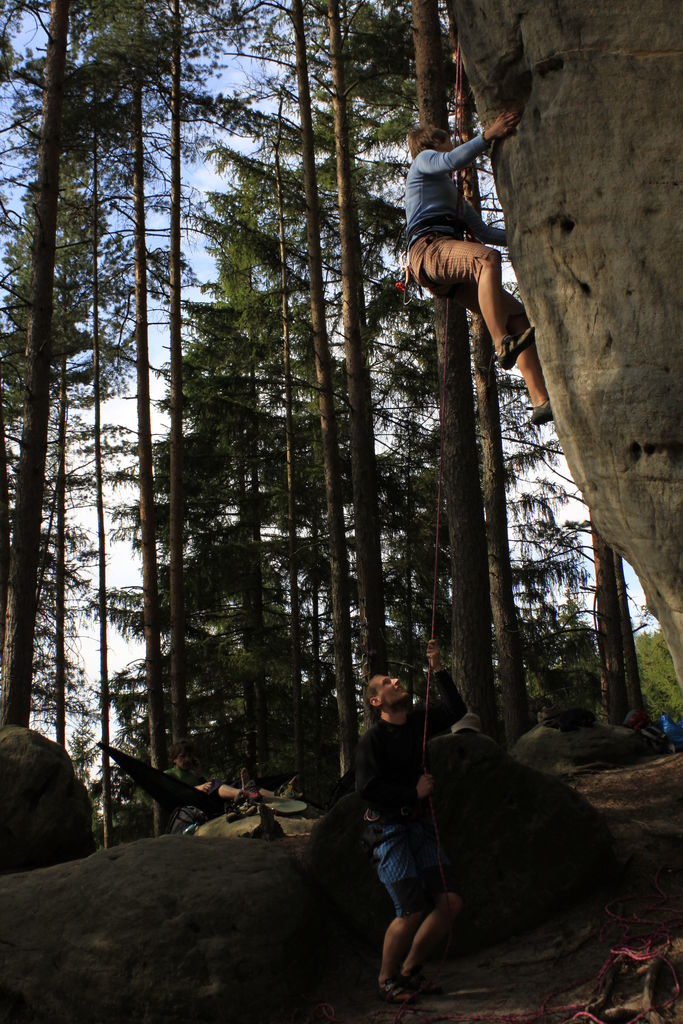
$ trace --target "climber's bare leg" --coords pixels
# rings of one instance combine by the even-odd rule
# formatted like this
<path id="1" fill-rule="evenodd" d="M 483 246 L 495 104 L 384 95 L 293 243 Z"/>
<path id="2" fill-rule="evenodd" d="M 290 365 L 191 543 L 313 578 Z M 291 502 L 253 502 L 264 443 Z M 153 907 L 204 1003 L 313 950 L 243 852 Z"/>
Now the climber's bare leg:
<path id="1" fill-rule="evenodd" d="M 477 286 L 477 298 L 479 309 L 489 331 L 495 348 L 499 352 L 503 338 L 508 332 L 508 325 L 509 309 L 505 299 L 506 293 L 502 286 L 501 271 L 501 258 L 498 251 L 492 249 L 487 256 L 479 261 L 480 271 Z"/>
<path id="2" fill-rule="evenodd" d="M 535 344 L 519 354 L 516 364 L 522 375 L 530 395 L 531 402 L 535 408 L 548 400 L 548 393 Z M 522 304 L 499 284 L 499 294 L 496 300 L 504 315 L 504 329 L 502 337 L 506 334 L 520 334 L 530 326 L 528 318 Z M 490 333 L 492 332 L 480 306 L 481 290 L 481 280 L 484 276 L 484 269 L 490 260 L 481 260 L 482 270 L 478 286 L 469 282 L 463 283 L 454 295 L 456 301 L 471 311 L 483 315 Z"/>
<path id="3" fill-rule="evenodd" d="M 549 398 L 542 369 L 535 344 L 519 354 L 516 364 L 522 375 L 529 393 L 532 405 L 536 407 L 545 403 Z"/>

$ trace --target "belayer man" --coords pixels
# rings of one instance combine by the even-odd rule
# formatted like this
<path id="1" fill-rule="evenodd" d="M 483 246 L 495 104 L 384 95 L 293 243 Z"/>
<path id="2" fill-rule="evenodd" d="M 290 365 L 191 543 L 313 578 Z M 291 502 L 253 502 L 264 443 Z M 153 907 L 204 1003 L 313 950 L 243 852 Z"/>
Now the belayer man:
<path id="1" fill-rule="evenodd" d="M 356 749 L 356 790 L 367 803 L 365 839 L 377 865 L 378 876 L 394 903 L 395 915 L 384 936 L 378 994 L 383 1001 L 400 1004 L 412 1001 L 418 992 L 427 993 L 440 991 L 423 977 L 420 969 L 426 958 L 447 935 L 462 906 L 448 857 L 437 842 L 427 798 L 434 792 L 435 780 L 423 767 L 423 739 L 426 712 L 428 737 L 445 730 L 465 715 L 467 710 L 449 674 L 441 668 L 440 645 L 432 639 L 427 646 L 427 658 L 443 702 L 429 705 L 429 710 L 409 710 L 410 697 L 397 678 L 375 674 L 367 683 L 366 695 L 369 705 L 379 713 L 379 720 L 364 733 Z"/>
<path id="2" fill-rule="evenodd" d="M 472 312 L 481 313 L 493 341 L 497 359 L 503 369 L 510 370 L 516 363 L 526 383 L 533 407 L 531 421 L 538 426 L 553 419 L 549 398 L 535 343 L 535 335 L 522 304 L 502 287 L 500 252 L 488 245 L 507 245 L 505 230 L 487 225 L 459 192 L 451 173 L 470 164 L 496 140 L 504 139 L 514 131 L 521 117 L 519 112 L 508 111 L 499 115 L 490 127 L 467 143 L 456 147 L 447 132 L 432 125 L 410 129 L 408 141 L 412 162 L 407 176 L 405 195 L 409 267 L 414 280 L 438 297 L 449 297 Z M 476 238 L 475 242 L 465 240 L 466 229 Z"/>

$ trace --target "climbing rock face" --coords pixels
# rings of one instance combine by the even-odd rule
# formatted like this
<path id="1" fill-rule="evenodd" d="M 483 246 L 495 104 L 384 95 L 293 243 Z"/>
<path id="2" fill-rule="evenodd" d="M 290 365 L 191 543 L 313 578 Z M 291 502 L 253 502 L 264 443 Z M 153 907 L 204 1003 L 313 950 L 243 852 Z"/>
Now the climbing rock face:
<path id="1" fill-rule="evenodd" d="M 523 118 L 515 136 L 494 147 L 493 160 L 498 191 L 504 208 L 510 252 L 527 309 L 537 329 L 538 348 L 549 387 L 557 432 L 575 479 L 593 512 L 597 528 L 637 571 L 652 611 L 659 619 L 683 687 L 683 367 L 680 318 L 680 272 L 682 257 L 676 151 L 681 137 L 683 68 L 676 8 L 669 1 L 600 3 L 590 0 L 452 0 L 466 67 L 484 124 L 503 108 L 523 106 Z"/>
<path id="2" fill-rule="evenodd" d="M 615 869 L 611 835 L 603 821 L 584 799 L 558 779 L 520 764 L 484 735 L 463 733 L 431 740 L 430 765 L 437 781 L 434 802 L 441 840 L 455 868 L 465 906 L 454 933 L 452 952 L 458 953 L 493 944 L 543 921 L 568 900 L 583 895 Z M 392 903 L 377 878 L 374 866 L 362 847 L 364 802 L 355 793 L 342 799 L 314 828 L 307 849 L 308 866 L 348 923 L 378 943 L 394 913 Z"/>
<path id="3" fill-rule="evenodd" d="M 0 946 L 3 966 L 0 988 L 0 1021 L 16 1024 L 119 1024 L 171 1024 L 175 1022 L 250 1024 L 292 1015 L 309 985 L 317 980 L 326 950 L 321 907 L 293 861 L 277 844 L 245 839 L 237 843 L 173 835 L 136 842 L 97 853 L 85 860 L 0 878 Z"/>
<path id="4" fill-rule="evenodd" d="M 85 787 L 76 778 L 69 758 L 63 747 L 32 731 L 16 726 L 0 727 L 0 869 L 19 869 L 52 864 L 88 855 L 94 851 L 95 845 L 91 829 L 92 811 Z"/>

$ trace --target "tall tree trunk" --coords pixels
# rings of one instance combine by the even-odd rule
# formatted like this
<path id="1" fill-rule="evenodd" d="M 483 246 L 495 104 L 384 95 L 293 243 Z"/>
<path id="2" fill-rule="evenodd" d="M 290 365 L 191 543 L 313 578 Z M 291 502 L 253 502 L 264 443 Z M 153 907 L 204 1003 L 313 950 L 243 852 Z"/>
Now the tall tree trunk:
<path id="1" fill-rule="evenodd" d="M 99 169 L 98 136 L 96 127 L 93 136 L 93 184 L 92 229 L 93 303 L 93 383 L 97 521 L 98 525 L 98 602 L 100 657 L 100 719 L 102 744 L 106 747 L 110 742 L 109 714 L 110 702 L 108 668 L 107 609 L 106 568 L 106 537 L 104 512 L 101 407 L 101 386 L 99 308 L 99 276 L 98 271 L 99 249 Z M 107 750 L 102 750 L 102 786 L 103 846 L 108 849 L 113 843 L 113 825 L 110 763 Z"/>
<path id="2" fill-rule="evenodd" d="M 14 522 L 9 574 L 3 658 L 3 685 L 0 706 L 0 724 L 28 725 L 30 717 L 33 649 L 36 609 L 36 588 L 49 412 L 49 391 L 52 348 L 52 313 L 64 77 L 68 31 L 69 0 L 51 0 L 43 98 L 32 254 L 32 268 L 26 354 L 26 372 L 21 450 L 17 474 Z"/>
<path id="3" fill-rule="evenodd" d="M 486 524 L 491 605 L 498 656 L 498 667 L 501 685 L 505 736 L 508 747 L 512 747 L 517 740 L 529 727 L 529 716 L 521 638 L 514 597 L 508 533 L 504 457 L 501 433 L 499 399 L 492 341 L 481 315 L 472 315 L 471 334 L 480 441 L 482 456 L 482 487 Z M 477 171 L 475 166 L 467 169 L 464 178 L 465 199 L 480 213 L 481 203 Z M 465 99 L 465 122 L 462 143 L 472 138 L 473 105 Z M 463 83 L 463 92 L 466 97 L 470 96 L 466 79 Z"/>
<path id="4" fill-rule="evenodd" d="M 248 663 L 244 678 L 244 725 L 243 750 L 247 769 L 251 775 L 256 775 L 258 758 L 257 743 L 257 726 L 255 684 L 251 667 Z M 253 592 L 252 575 L 247 555 L 243 579 L 242 592 L 243 625 L 242 636 L 244 651 L 248 652 L 252 646 L 253 624 Z M 242 458 L 239 468 L 238 489 L 238 505 L 240 512 L 240 533 L 245 539 L 249 525 L 249 515 L 247 481 L 247 455 Z M 249 541 L 243 540 L 246 550 L 252 541 L 251 529 L 249 529 Z M 245 451 L 249 450 L 251 439 L 245 445 Z"/>
<path id="5" fill-rule="evenodd" d="M 139 460 L 140 510 L 143 574 L 143 612 L 145 647 L 145 666 L 148 702 L 148 715 L 151 762 L 153 766 L 162 769 L 166 767 L 167 756 L 164 726 L 163 692 L 154 495 L 153 462 L 150 404 L 147 299 L 147 272 L 145 215 L 142 89 L 140 81 L 136 79 L 133 86 L 134 150 L 135 273 L 137 375 L 138 449 Z M 161 829 L 161 815 L 155 802 L 155 832 Z"/>
<path id="6" fill-rule="evenodd" d="M 413 568 L 414 563 L 412 522 L 414 501 L 411 443 L 410 430 L 405 440 L 406 463 L 405 469 L 406 520 L 407 526 L 405 533 L 405 590 L 406 594 L 405 609 L 406 622 L 404 648 L 407 668 L 406 675 L 406 688 L 411 697 L 415 694 L 415 672 L 414 607 Z"/>
<path id="7" fill-rule="evenodd" d="M 57 523 L 55 543 L 55 654 L 55 727 L 57 743 L 66 747 L 66 718 L 65 701 L 66 679 L 65 626 L 65 569 L 66 547 L 65 539 L 66 465 L 67 395 L 67 359 L 64 353 L 61 363 L 59 402 L 58 451 L 58 467 L 56 489 Z"/>
<path id="8" fill-rule="evenodd" d="M 279 237 L 281 303 L 285 397 L 287 498 L 289 595 L 290 599 L 290 665 L 292 700 L 293 734 L 296 770 L 299 777 L 299 789 L 305 786 L 304 773 L 305 768 L 303 730 L 301 684 L 301 630 L 298 573 L 298 542 L 296 509 L 293 398 L 291 363 L 289 299 L 284 209 L 280 157 L 281 125 L 281 105 L 278 120 L 278 136 L 275 151 L 275 163 Z"/>
<path id="9" fill-rule="evenodd" d="M 444 354 L 447 350 L 444 405 L 444 479 L 451 550 L 453 667 L 455 682 L 468 707 L 479 715 L 485 732 L 495 737 L 498 732 L 491 650 L 491 614 L 486 537 L 476 444 L 474 405 L 467 319 L 463 308 L 452 302 L 437 299 L 434 303 L 439 362 L 443 379 Z M 415 45 L 417 90 L 420 124 L 430 124 L 448 130 L 440 25 L 437 0 L 413 0 L 413 26 Z"/>
<path id="10" fill-rule="evenodd" d="M 625 675 L 627 684 L 628 699 L 631 709 L 643 709 L 644 705 L 635 645 L 628 600 L 628 593 L 624 575 L 622 558 L 613 551 L 617 591 L 620 615 Z"/>
<path id="11" fill-rule="evenodd" d="M 485 509 L 491 605 L 498 656 L 498 667 L 501 684 L 505 738 L 509 748 L 529 729 L 529 714 L 520 630 L 514 597 L 509 545 L 505 485 L 505 471 L 500 428 L 500 413 L 494 365 L 493 344 L 482 317 L 475 316 L 471 328 L 482 455 L 482 489 Z"/>
<path id="12" fill-rule="evenodd" d="M 268 714 L 265 665 L 265 640 L 263 590 L 263 576 L 261 554 L 261 499 L 257 457 L 258 441 L 257 399 L 255 369 L 253 364 L 250 369 L 251 413 L 250 442 L 248 448 L 251 461 L 249 492 L 249 517 L 251 525 L 251 553 L 250 557 L 251 571 L 249 585 L 251 594 L 250 605 L 252 616 L 250 627 L 250 641 L 255 653 L 256 669 L 254 679 L 257 766 L 259 771 L 263 770 L 267 763 L 269 755 L 268 730 Z"/>
<path id="13" fill-rule="evenodd" d="M 170 291 L 170 352 L 171 374 L 170 397 L 170 426 L 169 565 L 170 637 L 170 688 L 172 719 L 172 736 L 175 741 L 187 735 L 188 719 L 186 676 L 184 587 L 183 562 L 184 545 L 183 444 L 182 339 L 181 294 L 181 116 L 182 99 L 181 86 L 181 24 L 179 0 L 173 0 L 173 34 L 171 112 L 171 187 L 169 277 Z"/>
<path id="14" fill-rule="evenodd" d="M 491 613 L 486 536 L 475 437 L 475 420 L 469 346 L 462 334 L 462 311 L 453 305 L 440 303 L 437 312 L 437 338 L 439 342 L 439 363 L 443 368 L 446 324 L 445 305 L 449 312 L 448 343 L 445 380 L 444 443 L 444 476 L 451 552 L 453 665 L 455 682 L 468 708 L 480 716 L 484 732 L 496 738 L 498 732 L 491 651 Z"/>
<path id="15" fill-rule="evenodd" d="M 2 368 L 0 366 L 0 661 L 4 645 L 8 582 L 10 558 L 9 485 L 7 452 L 4 419 L 4 406 Z"/>
<path id="16" fill-rule="evenodd" d="M 332 70 L 338 205 L 340 222 L 342 289 L 342 303 L 350 425 L 352 478 L 357 569 L 359 588 L 359 605 L 366 617 L 368 642 L 368 675 L 387 670 L 384 599 L 377 501 L 376 463 L 371 405 L 367 400 L 369 385 L 361 328 L 360 296 L 362 292 L 360 254 L 356 242 L 357 226 L 351 170 L 349 127 L 341 23 L 338 0 L 328 0 L 328 19 Z"/>
<path id="17" fill-rule="evenodd" d="M 323 762 L 323 737 L 322 722 L 323 688 L 321 668 L 320 633 L 320 578 L 317 554 L 319 547 L 319 537 L 318 506 L 314 505 L 311 523 L 311 547 L 312 553 L 310 586 L 311 584 L 311 675 L 314 703 L 313 732 L 313 755 L 316 790 L 320 794 L 320 790 Z"/>
<path id="18" fill-rule="evenodd" d="M 291 14 L 294 28 L 302 140 L 302 155 L 306 204 L 307 240 L 310 286 L 311 311 L 320 415 L 328 519 L 336 683 L 339 723 L 340 766 L 342 774 L 351 768 L 358 733 L 356 695 L 351 652 L 348 565 L 346 544 L 341 471 L 334 400 L 332 365 L 326 326 L 317 180 L 302 0 L 292 0 Z"/>
<path id="19" fill-rule="evenodd" d="M 602 697 L 603 710 L 608 723 L 614 725 L 621 725 L 628 711 L 628 705 L 624 670 L 622 640 L 613 551 L 596 530 L 591 520 L 591 529 L 594 554 L 595 570 L 597 637 L 601 667 Z"/>
<path id="20" fill-rule="evenodd" d="M 412 27 L 416 64 L 416 80 L 418 111 L 420 123 L 424 125 L 429 123 L 448 131 L 446 79 L 444 73 L 444 65 L 442 41 L 442 31 L 437 0 L 412 0 Z"/>

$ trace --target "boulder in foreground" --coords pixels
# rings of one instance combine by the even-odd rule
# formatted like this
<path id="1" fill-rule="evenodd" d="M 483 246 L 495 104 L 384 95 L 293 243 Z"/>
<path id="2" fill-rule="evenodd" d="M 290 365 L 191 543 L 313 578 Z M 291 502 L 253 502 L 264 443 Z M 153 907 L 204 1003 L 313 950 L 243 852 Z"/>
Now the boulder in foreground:
<path id="1" fill-rule="evenodd" d="M 140 841 L 98 853 L 86 860 L 0 878 L 2 981 L 0 988 L 0 1021 L 15 1024 L 110 1024 L 172 1024 L 178 1022 L 245 1024 L 271 1020 L 300 1004 L 305 990 L 319 971 L 324 945 L 315 898 L 292 859 L 276 845 L 246 840 L 235 842 L 176 836 Z"/>
<path id="2" fill-rule="evenodd" d="M 437 738 L 430 743 L 430 764 L 436 779 L 435 807 L 441 839 L 462 882 L 461 893 L 466 905 L 456 925 L 451 952 L 461 953 L 494 943 L 543 921 L 571 898 L 582 896 L 615 870 L 612 838 L 602 819 L 586 800 L 558 779 L 540 773 L 516 761 L 484 735 L 462 733 L 455 736 Z M 393 914 L 392 904 L 376 877 L 374 867 L 360 845 L 365 803 L 354 793 L 340 801 L 313 830 L 308 849 L 309 867 L 349 924 L 378 943 Z"/>
<path id="3" fill-rule="evenodd" d="M 45 866 L 88 855 L 96 849 L 91 829 L 92 811 L 85 787 L 76 779 L 71 762 L 64 748 L 35 732 L 18 726 L 0 726 L 0 870 Z"/>

